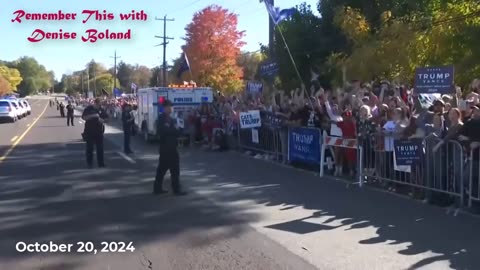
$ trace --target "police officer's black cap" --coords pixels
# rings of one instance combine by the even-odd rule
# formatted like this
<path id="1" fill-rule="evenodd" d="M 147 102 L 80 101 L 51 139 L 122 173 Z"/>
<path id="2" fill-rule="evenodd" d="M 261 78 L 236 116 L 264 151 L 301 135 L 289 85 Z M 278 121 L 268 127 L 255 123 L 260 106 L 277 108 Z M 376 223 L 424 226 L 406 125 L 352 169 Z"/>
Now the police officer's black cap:
<path id="1" fill-rule="evenodd" d="M 167 99 L 167 101 L 166 99 L 163 103 L 163 107 L 172 107 L 172 105 L 173 105 L 171 101 Z"/>

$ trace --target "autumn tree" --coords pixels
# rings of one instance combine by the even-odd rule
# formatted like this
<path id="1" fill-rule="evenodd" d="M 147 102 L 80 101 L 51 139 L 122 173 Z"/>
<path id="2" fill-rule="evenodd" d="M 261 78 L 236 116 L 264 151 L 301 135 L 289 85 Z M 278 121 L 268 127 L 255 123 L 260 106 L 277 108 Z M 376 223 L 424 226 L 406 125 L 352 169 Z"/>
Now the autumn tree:
<path id="1" fill-rule="evenodd" d="M 0 66 L 0 76 L 4 76 L 2 77 L 7 80 L 9 84 L 10 90 L 16 91 L 18 86 L 22 81 L 23 80 L 20 73 L 18 69 L 12 68 L 10 68 L 6 66 Z"/>
<path id="2" fill-rule="evenodd" d="M 242 40 L 244 32 L 237 29 L 238 20 L 237 15 L 217 5 L 212 5 L 194 14 L 192 22 L 185 27 L 186 33 L 185 39 L 186 43 L 183 48 L 189 58 L 191 69 L 194 79 L 198 85 L 209 86 L 224 92 L 234 92 L 243 89 L 242 74 L 242 68 L 238 65 L 237 60 L 240 54 L 241 47 L 245 44 Z M 188 73 L 184 75 L 187 81 Z"/>
<path id="3" fill-rule="evenodd" d="M 480 66 L 476 60 L 480 55 L 479 45 L 480 41 L 479 33 L 480 19 L 475 15 L 480 13 L 480 4 L 474 0 L 465 1 L 449 3 L 445 8 L 436 8 L 428 12 L 431 16 L 427 17 L 421 16 L 417 13 L 411 13 L 402 17 L 394 17 L 392 12 L 388 10 L 384 11 L 381 17 L 381 25 L 372 31 L 372 26 L 360 10 L 347 7 L 338 10 L 334 21 L 350 41 L 352 45 L 352 51 L 341 55 L 333 55 L 337 61 L 337 67 L 343 66 L 347 67 L 347 73 L 351 79 L 369 80 L 376 76 L 400 82 L 412 82 L 415 67 L 454 64 L 456 68 L 456 83 L 462 86 L 467 86 L 480 71 Z M 438 3 L 432 7 L 441 6 L 440 0 L 435 0 L 430 3 Z"/>
<path id="4" fill-rule="evenodd" d="M 7 94 L 11 92 L 10 84 L 7 79 L 5 79 L 1 74 L 0 76 L 0 96 Z"/>

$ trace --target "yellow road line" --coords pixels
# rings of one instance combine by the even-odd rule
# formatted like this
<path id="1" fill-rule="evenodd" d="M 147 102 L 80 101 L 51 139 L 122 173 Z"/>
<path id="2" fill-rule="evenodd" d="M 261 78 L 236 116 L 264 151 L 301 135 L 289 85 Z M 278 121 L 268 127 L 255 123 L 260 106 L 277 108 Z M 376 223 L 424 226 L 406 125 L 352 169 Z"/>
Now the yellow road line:
<path id="1" fill-rule="evenodd" d="M 13 141 L 17 140 L 18 136 L 14 136 L 11 140 L 11 142 L 15 142 Z"/>
<path id="2" fill-rule="evenodd" d="M 48 103 L 47 102 L 44 109 L 31 125 L 24 131 L 22 135 L 15 140 L 11 146 L 6 152 L 3 156 L 0 157 L 0 163 L 4 161 L 13 150 L 21 141 L 28 133 L 33 127 L 40 119 L 46 111 L 48 107 Z"/>

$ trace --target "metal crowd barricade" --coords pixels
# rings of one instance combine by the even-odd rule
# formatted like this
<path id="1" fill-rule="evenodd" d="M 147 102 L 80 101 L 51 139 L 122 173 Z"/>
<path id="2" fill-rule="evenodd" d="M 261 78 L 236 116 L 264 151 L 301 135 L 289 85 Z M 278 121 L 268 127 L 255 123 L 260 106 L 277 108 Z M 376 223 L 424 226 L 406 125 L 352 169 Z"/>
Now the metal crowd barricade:
<path id="1" fill-rule="evenodd" d="M 359 138 L 359 145 L 364 147 L 361 176 L 368 182 L 372 182 L 379 181 L 385 188 L 394 189 L 396 185 L 407 185 L 427 191 L 427 198 L 431 198 L 433 192 L 443 193 L 457 197 L 463 205 L 464 185 L 464 177 L 465 157 L 462 145 L 456 141 L 451 141 L 447 142 L 434 151 L 435 146 L 442 141 L 433 135 L 428 136 L 423 139 L 423 144 L 424 152 L 421 154 L 420 161 L 412 165 L 397 166 L 395 158 L 394 145 L 394 138 L 392 134 L 378 133 L 368 137 Z"/>
<path id="2" fill-rule="evenodd" d="M 258 128 L 254 128 L 242 129 L 238 126 L 238 144 L 239 148 L 263 154 L 273 155 L 278 160 L 281 150 L 281 146 L 279 130 L 275 128 L 268 127 L 262 126 Z"/>
<path id="3" fill-rule="evenodd" d="M 469 199 L 468 203 L 469 207 L 473 207 L 472 206 L 473 201 L 480 202 L 480 187 L 479 183 L 480 177 L 480 151 L 477 150 L 479 149 L 472 149 L 470 152 L 469 160 L 468 165 L 468 174 L 469 172 L 468 179 L 469 189 L 468 196 L 469 194 Z"/>
<path id="4" fill-rule="evenodd" d="M 357 176 L 358 182 L 355 183 L 362 187 L 364 183 L 364 178 L 362 177 L 363 165 L 364 164 L 363 157 L 364 150 L 362 145 L 359 145 L 357 139 L 344 138 L 332 136 L 328 136 L 324 131 L 323 138 L 323 142 L 321 148 L 321 155 L 320 172 L 319 176 L 322 177 L 324 176 L 325 159 L 327 147 L 332 148 L 337 147 L 347 149 L 353 149 L 357 150 L 357 158 L 356 162 L 357 166 Z"/>

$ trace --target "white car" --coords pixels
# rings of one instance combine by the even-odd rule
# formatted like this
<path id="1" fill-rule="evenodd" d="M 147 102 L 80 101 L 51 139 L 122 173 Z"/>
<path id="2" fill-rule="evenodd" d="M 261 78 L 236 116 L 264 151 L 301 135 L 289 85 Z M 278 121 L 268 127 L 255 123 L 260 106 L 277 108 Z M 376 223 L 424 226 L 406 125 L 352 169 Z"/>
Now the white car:
<path id="1" fill-rule="evenodd" d="M 17 112 L 14 106 L 10 100 L 0 100 L 0 120 L 6 120 L 10 122 L 16 122 L 18 119 Z"/>
<path id="2" fill-rule="evenodd" d="M 19 102 L 23 104 L 27 112 L 27 115 L 30 115 L 31 113 L 31 107 L 28 101 L 24 99 L 19 99 Z"/>
<path id="3" fill-rule="evenodd" d="M 26 115 L 26 112 L 22 106 L 21 107 L 17 99 L 11 99 L 10 101 L 14 108 L 17 116 L 17 119 L 21 119 L 22 118 Z"/>

